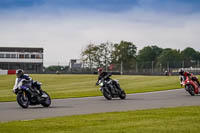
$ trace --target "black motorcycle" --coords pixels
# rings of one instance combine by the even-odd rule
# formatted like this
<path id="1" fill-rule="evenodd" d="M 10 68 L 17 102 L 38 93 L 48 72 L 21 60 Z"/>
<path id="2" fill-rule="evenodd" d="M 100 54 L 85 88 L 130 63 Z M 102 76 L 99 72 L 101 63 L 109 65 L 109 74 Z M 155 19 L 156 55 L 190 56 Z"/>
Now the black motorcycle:
<path id="1" fill-rule="evenodd" d="M 106 80 L 103 78 L 101 78 L 101 79 L 97 81 L 96 85 L 99 85 L 100 86 L 100 90 L 104 96 L 107 100 L 111 100 L 113 98 L 117 98 L 119 97 L 120 99 L 124 99 L 126 98 L 126 94 L 124 90 L 121 88 L 120 87 L 120 86 L 117 80 L 111 80 L 113 79 Z"/>
<path id="2" fill-rule="evenodd" d="M 33 83 L 30 82 L 26 83 L 28 82 L 24 79 L 21 79 L 17 78 L 15 84 L 15 85 L 13 89 L 14 92 L 17 96 L 17 101 L 19 105 L 23 108 L 28 108 L 30 104 L 31 105 L 37 105 L 41 104 L 44 107 L 49 107 L 51 103 L 51 99 L 49 95 L 45 91 L 37 89 L 37 87 L 37 86 L 40 87 L 41 85 L 41 83 L 37 82 L 36 81 L 34 86 L 33 87 Z M 32 88 L 35 87 L 36 87 L 36 88 Z"/>

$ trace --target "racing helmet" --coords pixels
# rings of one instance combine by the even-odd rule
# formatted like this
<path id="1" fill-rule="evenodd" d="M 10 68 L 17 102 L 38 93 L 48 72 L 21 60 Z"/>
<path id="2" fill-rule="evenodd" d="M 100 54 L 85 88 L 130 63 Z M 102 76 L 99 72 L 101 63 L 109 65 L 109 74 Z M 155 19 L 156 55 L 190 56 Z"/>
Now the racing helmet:
<path id="1" fill-rule="evenodd" d="M 16 69 L 16 75 L 18 78 L 22 76 L 23 74 L 24 76 L 24 71 L 22 69 L 18 69 L 17 71 Z"/>
<path id="2" fill-rule="evenodd" d="M 182 68 L 180 68 L 179 71 L 178 71 L 180 75 L 183 75 L 184 73 L 184 69 Z"/>
<path id="3" fill-rule="evenodd" d="M 103 72 L 103 68 L 98 68 L 97 72 L 98 70 L 98 74 L 101 74 Z"/>

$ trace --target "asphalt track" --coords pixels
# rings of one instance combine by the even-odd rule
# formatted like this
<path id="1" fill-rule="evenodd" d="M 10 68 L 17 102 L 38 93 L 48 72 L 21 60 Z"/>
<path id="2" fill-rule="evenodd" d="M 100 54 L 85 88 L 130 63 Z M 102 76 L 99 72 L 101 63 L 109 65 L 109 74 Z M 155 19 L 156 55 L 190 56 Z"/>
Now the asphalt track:
<path id="1" fill-rule="evenodd" d="M 113 112 L 133 110 L 137 110 L 157 108 L 175 107 L 179 106 L 183 106 L 200 105 L 200 96 L 191 96 L 183 89 L 176 89 L 178 90 L 161 91 L 157 92 L 143 93 L 131 94 L 127 95 L 127 100 L 114 99 L 110 101 L 106 100 L 101 96 L 95 97 L 79 98 L 61 99 L 53 100 L 50 108 L 44 108 L 40 105 L 36 106 L 31 106 L 27 109 L 23 109 L 15 102 L 6 102 L 0 103 L 0 121 L 3 122 L 17 120 L 29 120 L 33 119 L 53 117 L 60 116 L 65 116 L 83 114 L 97 113 L 108 112 Z"/>

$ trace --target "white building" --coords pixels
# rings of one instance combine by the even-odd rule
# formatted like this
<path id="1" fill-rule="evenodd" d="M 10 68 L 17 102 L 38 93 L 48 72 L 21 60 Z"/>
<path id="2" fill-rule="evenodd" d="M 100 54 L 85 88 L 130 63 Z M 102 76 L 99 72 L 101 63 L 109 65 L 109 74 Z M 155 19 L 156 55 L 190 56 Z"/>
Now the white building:
<path id="1" fill-rule="evenodd" d="M 71 70 L 72 71 L 80 71 L 82 69 L 83 65 L 82 61 L 79 59 L 71 59 L 70 62 L 69 67 Z"/>
<path id="2" fill-rule="evenodd" d="M 42 72 L 43 68 L 43 48 L 35 48 L 17 47 L 0 47 L 0 69 L 9 70 L 23 69 L 27 71 L 34 72 Z"/>

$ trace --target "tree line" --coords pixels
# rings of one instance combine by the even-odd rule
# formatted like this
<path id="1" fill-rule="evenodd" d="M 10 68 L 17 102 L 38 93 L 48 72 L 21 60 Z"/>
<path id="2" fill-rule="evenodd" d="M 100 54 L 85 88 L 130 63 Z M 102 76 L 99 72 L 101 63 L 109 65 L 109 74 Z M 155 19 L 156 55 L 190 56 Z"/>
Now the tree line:
<path id="1" fill-rule="evenodd" d="M 186 67 L 190 67 L 192 63 L 199 63 L 200 59 L 200 52 L 190 47 L 185 48 L 181 51 L 180 49 L 164 48 L 159 47 L 155 45 L 150 46 L 146 46 L 140 50 L 138 52 L 136 45 L 131 42 L 126 41 L 122 41 L 119 43 L 114 44 L 110 42 L 108 42 L 102 43 L 98 45 L 96 44 L 90 44 L 85 47 L 81 54 L 82 58 L 85 63 L 90 68 L 92 68 L 96 66 L 99 67 L 103 67 L 108 66 L 112 64 L 122 64 L 124 69 L 135 69 L 136 67 L 145 69 L 152 68 L 152 64 L 156 67 L 161 66 L 161 64 L 163 68 L 166 68 L 170 66 L 172 68 Z"/>

